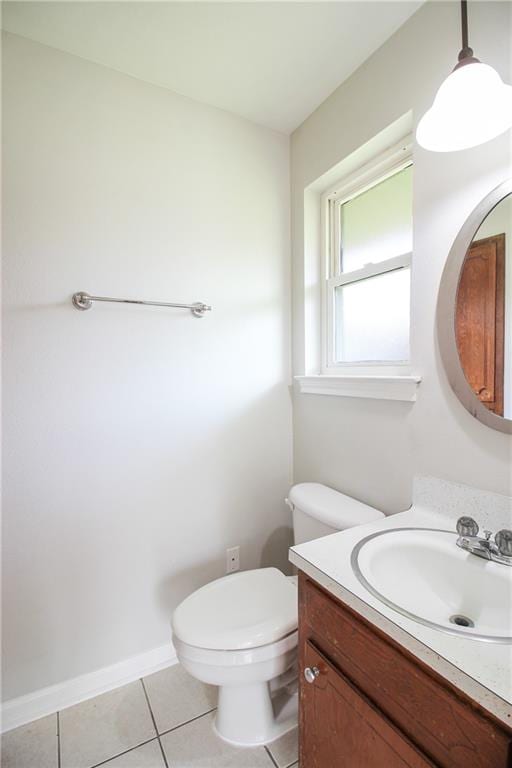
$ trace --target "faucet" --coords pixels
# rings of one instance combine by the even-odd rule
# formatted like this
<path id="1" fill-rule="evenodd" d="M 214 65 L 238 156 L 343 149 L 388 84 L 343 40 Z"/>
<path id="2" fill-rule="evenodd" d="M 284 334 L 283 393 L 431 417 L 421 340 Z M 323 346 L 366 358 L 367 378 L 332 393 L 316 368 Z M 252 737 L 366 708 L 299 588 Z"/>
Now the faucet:
<path id="1" fill-rule="evenodd" d="M 503 529 L 496 533 L 493 540 L 491 540 L 492 532 L 488 530 L 483 530 L 484 538 L 478 535 L 479 531 L 479 527 L 475 520 L 467 515 L 459 518 L 456 525 L 457 532 L 459 535 L 456 544 L 461 548 L 477 556 L 488 560 L 506 565 L 512 566 L 512 530 Z"/>

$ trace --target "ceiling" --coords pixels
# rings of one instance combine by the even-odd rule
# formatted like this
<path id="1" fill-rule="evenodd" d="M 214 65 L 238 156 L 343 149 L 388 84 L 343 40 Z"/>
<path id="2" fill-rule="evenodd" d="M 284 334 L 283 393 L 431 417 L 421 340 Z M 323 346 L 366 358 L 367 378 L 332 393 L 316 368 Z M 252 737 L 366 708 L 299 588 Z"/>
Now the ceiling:
<path id="1" fill-rule="evenodd" d="M 290 133 L 343 81 L 411 16 L 423 0 L 324 2 L 135 2 L 3 2 L 3 26 L 6 30 L 139 78 L 285 133 Z"/>

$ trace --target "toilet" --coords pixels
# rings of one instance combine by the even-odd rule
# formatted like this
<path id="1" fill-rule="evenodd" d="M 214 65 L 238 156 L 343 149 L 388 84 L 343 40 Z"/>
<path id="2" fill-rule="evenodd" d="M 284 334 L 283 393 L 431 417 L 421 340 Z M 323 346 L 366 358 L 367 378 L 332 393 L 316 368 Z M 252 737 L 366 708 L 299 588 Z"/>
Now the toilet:
<path id="1" fill-rule="evenodd" d="M 269 743 L 297 725 L 297 590 L 295 577 L 286 576 L 276 568 L 270 567 L 240 572 L 217 579 L 194 592 L 177 607 L 172 618 L 173 641 L 179 662 L 194 677 L 202 682 L 218 686 L 218 703 L 214 727 L 221 738 L 230 743 L 241 746 L 254 746 Z M 324 485 L 316 483 L 302 483 L 292 487 L 286 501 L 293 513 L 294 544 L 298 544 L 384 517 L 383 513 Z"/>

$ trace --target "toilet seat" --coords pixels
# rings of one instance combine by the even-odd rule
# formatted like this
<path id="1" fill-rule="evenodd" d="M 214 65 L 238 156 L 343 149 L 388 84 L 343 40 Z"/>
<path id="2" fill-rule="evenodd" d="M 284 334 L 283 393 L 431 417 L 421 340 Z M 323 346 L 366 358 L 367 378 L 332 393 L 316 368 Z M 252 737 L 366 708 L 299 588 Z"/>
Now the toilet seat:
<path id="1" fill-rule="evenodd" d="M 180 658 L 189 662 L 203 664 L 215 667 L 239 667 L 247 665 L 256 665 L 270 661 L 283 655 L 295 649 L 298 644 L 298 630 L 296 629 L 279 640 L 263 646 L 239 650 L 213 650 L 190 645 L 180 640 L 176 635 L 173 639 L 175 649 Z"/>
<path id="2" fill-rule="evenodd" d="M 172 621 L 173 634 L 179 642 L 202 650 L 240 652 L 274 644 L 290 635 L 297 629 L 297 589 L 293 582 L 276 568 L 263 568 L 238 573 L 218 579 L 199 589 L 183 601 L 174 613 Z M 251 663 L 240 659 L 240 663 Z"/>

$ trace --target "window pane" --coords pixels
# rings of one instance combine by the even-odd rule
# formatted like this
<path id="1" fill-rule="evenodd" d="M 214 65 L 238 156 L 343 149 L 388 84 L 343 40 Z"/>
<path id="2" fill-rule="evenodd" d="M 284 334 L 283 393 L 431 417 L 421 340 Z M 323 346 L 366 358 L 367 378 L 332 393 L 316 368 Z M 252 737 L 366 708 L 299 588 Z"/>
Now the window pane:
<path id="1" fill-rule="evenodd" d="M 406 267 L 335 288 L 335 352 L 337 362 L 392 361 L 405 361 L 409 359 L 409 313 L 410 291 L 410 268 Z"/>
<path id="2" fill-rule="evenodd" d="M 366 264 L 379 262 L 393 257 L 412 252 L 412 167 L 411 165 L 346 203 L 340 207 L 340 224 L 341 240 L 340 247 L 341 271 L 345 272 L 359 269 Z"/>

